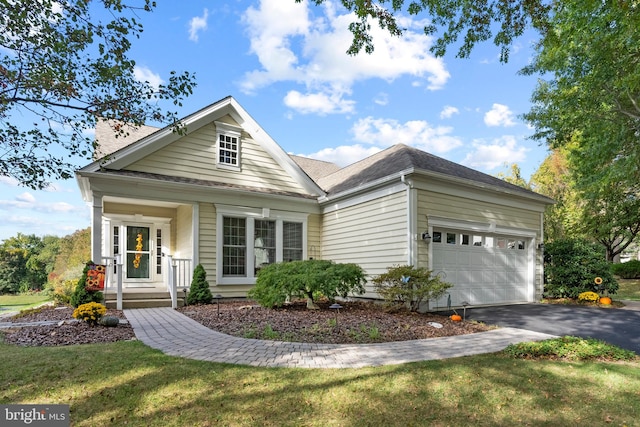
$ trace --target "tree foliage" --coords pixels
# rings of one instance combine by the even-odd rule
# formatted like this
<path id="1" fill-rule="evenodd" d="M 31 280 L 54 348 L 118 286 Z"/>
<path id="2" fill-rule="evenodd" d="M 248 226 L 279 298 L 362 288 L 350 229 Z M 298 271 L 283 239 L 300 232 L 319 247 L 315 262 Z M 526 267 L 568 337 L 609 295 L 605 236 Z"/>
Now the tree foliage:
<path id="1" fill-rule="evenodd" d="M 0 246 L 0 293 L 16 293 L 42 289 L 47 279 L 47 272 L 52 269 L 57 251 L 58 238 L 54 236 L 46 236 L 42 238 L 32 235 L 19 234 L 4 240 Z"/>
<path id="2" fill-rule="evenodd" d="M 510 48 L 515 38 L 520 37 L 529 26 L 546 32 L 548 15 L 550 8 L 548 2 L 541 0 L 498 1 L 480 0 L 379 0 L 375 2 L 362 0 L 341 0 L 341 4 L 358 18 L 348 26 L 353 35 L 352 43 L 347 53 L 354 55 L 358 53 L 364 48 L 367 53 L 374 51 L 374 43 L 370 33 L 371 23 L 376 21 L 379 26 L 393 36 L 401 36 L 403 32 L 399 15 L 425 16 L 427 23 L 424 28 L 425 35 L 438 35 L 438 39 L 431 49 L 437 56 L 442 56 L 446 53 L 447 47 L 457 42 L 462 37 L 462 43 L 458 51 L 458 57 L 467 58 L 477 43 L 493 39 L 493 43 L 501 49 L 500 59 L 504 62 L 508 60 Z M 317 6 L 327 2 L 326 0 L 308 0 Z M 298 4 L 304 0 L 295 0 Z"/>
<path id="3" fill-rule="evenodd" d="M 588 188 L 595 183 L 625 183 L 626 191 L 638 193 L 640 180 L 640 143 L 640 63 L 640 3 L 627 1 L 613 2 L 571 0 L 554 3 L 554 13 L 547 32 L 536 47 L 536 55 L 531 65 L 522 72 L 529 74 L 540 74 L 546 78 L 540 81 L 533 95 L 534 106 L 525 116 L 536 128 L 535 137 L 546 142 L 552 147 L 569 147 L 569 158 L 577 186 L 581 189 Z"/>
<path id="4" fill-rule="evenodd" d="M 618 284 L 611 271 L 610 264 L 606 261 L 604 251 L 601 245 L 590 242 L 584 239 L 559 239 L 549 243 L 545 247 L 544 261 L 545 283 L 545 295 L 553 297 L 562 297 L 577 298 L 580 293 L 588 291 L 614 293 L 618 290 Z M 599 277 L 603 280 L 601 286 L 595 283 L 595 277 Z"/>
<path id="5" fill-rule="evenodd" d="M 49 178 L 69 178 L 73 176 L 73 166 L 68 159 L 74 157 L 90 158 L 93 152 L 93 140 L 85 133 L 94 127 L 97 119 L 114 119 L 135 125 L 144 124 L 146 120 L 177 125 L 177 115 L 162 108 L 162 100 L 180 106 L 183 98 L 192 93 L 194 83 L 192 74 L 171 72 L 168 82 L 155 87 L 136 78 L 135 61 L 128 57 L 132 39 L 139 38 L 143 30 L 138 14 L 150 12 L 156 4 L 149 0 L 130 0 L 140 4 L 130 5 L 120 0 L 81 1 L 69 0 L 37 0 L 24 4 L 15 0 L 1 0 L 0 5 L 0 176 L 11 177 L 34 189 L 47 187 Z M 123 136 L 127 131 L 122 127 L 113 129 Z M 103 22 L 96 16 L 109 16 L 110 20 Z M 20 124 L 19 119 L 31 124 Z"/>
<path id="6" fill-rule="evenodd" d="M 408 307 L 410 311 L 414 312 L 419 310 L 423 303 L 427 303 L 431 299 L 437 299 L 444 295 L 453 285 L 443 281 L 437 276 L 432 275 L 432 271 L 424 268 L 417 268 L 407 265 L 388 268 L 387 272 L 373 278 L 373 282 L 376 290 L 380 295 L 388 304 L 399 306 Z"/>
<path id="7" fill-rule="evenodd" d="M 260 304 L 266 307 L 282 306 L 288 299 L 294 297 L 307 298 L 309 308 L 315 308 L 313 302 L 315 298 L 322 296 L 332 299 L 338 296 L 345 297 L 352 294 L 360 295 L 364 293 L 365 274 L 361 267 L 355 264 L 343 264 L 325 260 L 302 260 L 269 264 L 261 269 L 258 274 L 255 286 L 249 292 L 249 297 L 256 299 Z"/>
<path id="8" fill-rule="evenodd" d="M 206 272 L 204 268 L 201 264 L 198 264 L 194 270 L 194 274 L 192 280 L 187 299 L 187 304 L 191 305 L 198 304 L 208 304 L 212 302 L 213 298 L 208 282 L 206 279 Z"/>

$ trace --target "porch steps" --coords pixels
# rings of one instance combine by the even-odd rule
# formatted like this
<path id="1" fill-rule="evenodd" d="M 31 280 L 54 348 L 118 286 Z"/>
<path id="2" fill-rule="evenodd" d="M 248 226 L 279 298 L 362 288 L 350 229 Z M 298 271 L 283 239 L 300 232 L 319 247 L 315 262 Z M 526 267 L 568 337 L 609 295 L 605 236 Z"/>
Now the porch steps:
<path id="1" fill-rule="evenodd" d="M 123 293 L 123 308 L 144 308 L 167 307 L 171 307 L 171 298 L 168 291 L 163 292 L 161 291 L 148 292 L 150 291 L 132 292 L 128 291 Z M 115 293 L 109 292 L 105 294 L 105 304 L 107 308 L 115 309 L 117 304 L 117 294 Z M 184 305 L 184 292 L 178 291 L 178 297 L 177 301 L 179 307 Z"/>

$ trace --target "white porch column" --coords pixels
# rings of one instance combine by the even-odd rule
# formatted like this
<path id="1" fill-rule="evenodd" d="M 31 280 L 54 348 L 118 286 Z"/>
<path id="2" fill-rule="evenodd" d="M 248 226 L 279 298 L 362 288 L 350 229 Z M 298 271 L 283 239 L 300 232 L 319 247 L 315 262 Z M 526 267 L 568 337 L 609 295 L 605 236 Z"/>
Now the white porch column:
<path id="1" fill-rule="evenodd" d="M 93 194 L 91 217 L 91 259 L 97 263 L 102 263 L 102 226 L 103 204 L 102 195 Z"/>

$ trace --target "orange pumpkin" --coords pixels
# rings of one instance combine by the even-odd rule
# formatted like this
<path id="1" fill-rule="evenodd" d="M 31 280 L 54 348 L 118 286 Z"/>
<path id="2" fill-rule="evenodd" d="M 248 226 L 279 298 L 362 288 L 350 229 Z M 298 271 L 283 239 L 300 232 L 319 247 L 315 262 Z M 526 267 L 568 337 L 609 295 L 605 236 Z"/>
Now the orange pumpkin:
<path id="1" fill-rule="evenodd" d="M 600 304 L 606 305 L 610 305 L 612 302 L 611 298 L 609 297 L 601 297 L 599 300 Z"/>
<path id="2" fill-rule="evenodd" d="M 455 322 L 458 322 L 462 320 L 462 318 L 461 316 L 457 314 L 454 314 L 450 316 L 450 319 Z"/>

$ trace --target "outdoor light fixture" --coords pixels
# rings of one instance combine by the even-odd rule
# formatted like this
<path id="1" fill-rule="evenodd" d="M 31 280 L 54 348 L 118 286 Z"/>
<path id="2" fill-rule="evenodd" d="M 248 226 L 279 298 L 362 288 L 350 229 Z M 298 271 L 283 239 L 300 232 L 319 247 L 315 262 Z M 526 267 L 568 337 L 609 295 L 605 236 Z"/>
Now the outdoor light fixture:
<path id="1" fill-rule="evenodd" d="M 545 247 L 544 243 L 539 243 L 538 245 L 538 249 L 543 251 Z"/>
<path id="2" fill-rule="evenodd" d="M 430 243 L 432 238 L 428 231 L 424 231 L 421 236 L 423 241 L 427 242 L 425 243 Z"/>
<path id="3" fill-rule="evenodd" d="M 217 312 L 218 318 L 220 315 L 220 309 L 219 302 L 222 297 L 223 299 L 222 295 L 218 294 L 217 294 L 213 297 L 216 301 L 217 305 Z"/>

